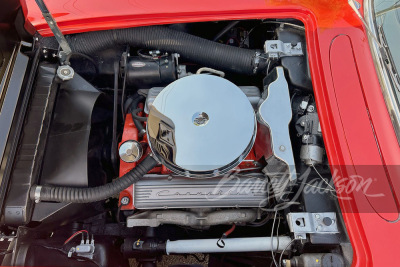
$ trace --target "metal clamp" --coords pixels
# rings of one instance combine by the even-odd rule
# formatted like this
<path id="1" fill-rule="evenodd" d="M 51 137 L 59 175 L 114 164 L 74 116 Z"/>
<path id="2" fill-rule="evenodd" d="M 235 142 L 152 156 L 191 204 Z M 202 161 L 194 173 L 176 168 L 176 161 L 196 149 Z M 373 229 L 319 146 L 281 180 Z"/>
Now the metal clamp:
<path id="1" fill-rule="evenodd" d="M 305 54 L 303 54 L 301 42 L 293 43 L 283 43 L 282 41 L 278 40 L 267 40 L 264 45 L 264 50 L 268 57 L 268 58 L 273 59 L 278 59 L 282 57 L 295 56 L 301 56 Z"/>
<path id="2" fill-rule="evenodd" d="M 304 213 L 287 213 L 287 219 L 289 226 L 291 232 L 293 232 L 296 239 L 305 239 L 307 234 L 317 233 L 320 234 L 333 234 L 338 233 L 338 229 L 336 216 L 336 212 L 311 213 L 304 212 Z"/>

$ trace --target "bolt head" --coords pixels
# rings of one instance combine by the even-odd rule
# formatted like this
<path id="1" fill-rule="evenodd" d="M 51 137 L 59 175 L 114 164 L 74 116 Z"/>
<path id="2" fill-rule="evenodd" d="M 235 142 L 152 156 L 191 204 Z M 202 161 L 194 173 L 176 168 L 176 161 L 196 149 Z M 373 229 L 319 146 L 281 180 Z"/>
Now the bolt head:
<path id="1" fill-rule="evenodd" d="M 129 204 L 130 200 L 128 196 L 127 198 L 126 196 L 122 198 L 121 199 L 121 203 L 122 205 L 126 205 Z"/>

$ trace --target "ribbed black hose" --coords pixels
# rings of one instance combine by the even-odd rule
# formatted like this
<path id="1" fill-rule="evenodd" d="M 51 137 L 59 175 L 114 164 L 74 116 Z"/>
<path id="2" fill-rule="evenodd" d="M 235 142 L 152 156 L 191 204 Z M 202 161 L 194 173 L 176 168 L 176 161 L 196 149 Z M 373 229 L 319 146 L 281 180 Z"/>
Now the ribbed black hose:
<path id="1" fill-rule="evenodd" d="M 157 49 L 169 52 L 174 52 L 178 53 L 183 57 L 193 62 L 206 66 L 218 69 L 251 75 L 255 69 L 259 70 L 263 69 L 256 66 L 265 66 L 265 59 L 257 58 L 255 50 L 240 48 L 218 43 L 192 35 L 162 26 L 150 26 L 146 27 L 142 27 L 112 30 L 90 32 L 68 36 L 68 42 L 74 52 L 78 52 L 90 55 L 93 53 L 120 45 L 128 45 L 141 48 L 150 49 Z M 257 63 L 259 59 L 261 63 Z"/>
<path id="2" fill-rule="evenodd" d="M 75 203 L 89 203 L 103 200 L 108 198 L 114 196 L 139 180 L 159 163 L 151 156 L 147 156 L 143 161 L 139 163 L 136 167 L 124 175 L 110 183 L 101 186 L 89 188 L 84 188 L 62 187 L 47 185 L 41 186 L 41 188 L 37 185 L 32 186 L 30 192 L 30 198 L 33 200 Z M 38 190 L 40 196 L 38 199 L 36 195 Z"/>

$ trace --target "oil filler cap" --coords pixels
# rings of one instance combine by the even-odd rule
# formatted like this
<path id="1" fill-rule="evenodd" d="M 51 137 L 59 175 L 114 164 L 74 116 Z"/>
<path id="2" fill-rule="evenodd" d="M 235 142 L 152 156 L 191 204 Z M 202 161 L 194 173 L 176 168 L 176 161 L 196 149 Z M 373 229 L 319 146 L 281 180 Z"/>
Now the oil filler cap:
<path id="1" fill-rule="evenodd" d="M 173 82 L 161 91 L 155 99 L 150 109 L 147 124 L 147 133 L 150 146 L 156 158 L 169 169 L 177 174 L 193 178 L 213 177 L 226 173 L 238 165 L 249 153 L 255 141 L 256 123 L 254 109 L 246 96 L 239 87 L 227 80 L 220 77 L 202 74 L 185 77 Z"/>

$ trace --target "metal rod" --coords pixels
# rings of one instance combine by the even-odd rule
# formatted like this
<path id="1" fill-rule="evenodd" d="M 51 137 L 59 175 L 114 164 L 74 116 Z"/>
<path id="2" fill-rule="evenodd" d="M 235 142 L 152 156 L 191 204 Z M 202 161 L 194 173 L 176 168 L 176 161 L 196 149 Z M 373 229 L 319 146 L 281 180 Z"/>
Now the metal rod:
<path id="1" fill-rule="evenodd" d="M 42 14 L 50 28 L 64 53 L 63 57 L 65 57 L 72 53 L 72 51 L 67 41 L 62 33 L 53 17 L 45 4 L 43 0 L 36 0 L 36 2 L 38 6 L 42 13 Z"/>
<path id="2" fill-rule="evenodd" d="M 272 251 L 271 250 L 277 251 L 281 251 L 288 246 L 292 239 L 286 236 L 282 236 L 278 237 L 268 237 L 239 238 L 230 238 L 224 239 L 225 247 L 221 247 L 217 245 L 218 239 L 196 239 L 188 240 L 166 241 L 166 252 L 168 255 L 173 253 L 180 254 L 205 253 L 218 253 L 241 252 Z"/>

